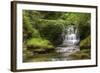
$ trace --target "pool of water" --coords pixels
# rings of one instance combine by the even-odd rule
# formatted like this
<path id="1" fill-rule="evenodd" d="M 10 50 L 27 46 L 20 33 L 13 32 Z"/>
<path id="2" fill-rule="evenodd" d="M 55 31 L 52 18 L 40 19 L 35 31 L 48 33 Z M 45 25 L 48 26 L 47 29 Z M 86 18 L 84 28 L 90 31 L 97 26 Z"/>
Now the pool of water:
<path id="1" fill-rule="evenodd" d="M 23 61 L 28 62 L 36 62 L 49 61 L 62 61 L 71 59 L 67 56 L 62 55 L 64 54 L 58 53 L 49 53 L 47 54 L 40 54 L 31 56 L 26 60 Z"/>
<path id="2" fill-rule="evenodd" d="M 64 60 L 68 61 L 66 60 L 72 60 L 73 58 L 69 56 L 71 54 L 77 51 L 79 51 L 79 47 L 77 45 L 76 47 L 74 46 L 72 47 L 57 47 L 55 52 L 46 53 L 42 54 L 35 54 L 29 57 L 25 60 L 23 61 L 26 62 L 37 62 L 50 61 L 66 61 Z"/>

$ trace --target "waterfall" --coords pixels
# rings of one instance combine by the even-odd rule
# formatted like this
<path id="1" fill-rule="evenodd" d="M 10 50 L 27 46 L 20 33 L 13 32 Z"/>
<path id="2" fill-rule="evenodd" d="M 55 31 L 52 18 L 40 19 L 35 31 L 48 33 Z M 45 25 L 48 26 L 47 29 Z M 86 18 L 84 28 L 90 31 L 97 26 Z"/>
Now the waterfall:
<path id="1" fill-rule="evenodd" d="M 72 26 L 68 26 L 65 30 L 65 33 L 63 43 L 62 45 L 69 46 L 71 46 L 78 45 L 80 40 L 79 36 L 79 32 L 77 27 L 70 25 Z"/>
<path id="2" fill-rule="evenodd" d="M 62 55 L 66 55 L 67 54 L 68 55 L 80 50 L 79 45 L 80 40 L 78 27 L 77 27 L 74 25 L 69 25 L 69 26 L 65 28 L 64 26 L 64 31 L 62 32 L 63 42 L 60 46 L 57 47 L 57 52 L 62 53 L 64 54 Z"/>

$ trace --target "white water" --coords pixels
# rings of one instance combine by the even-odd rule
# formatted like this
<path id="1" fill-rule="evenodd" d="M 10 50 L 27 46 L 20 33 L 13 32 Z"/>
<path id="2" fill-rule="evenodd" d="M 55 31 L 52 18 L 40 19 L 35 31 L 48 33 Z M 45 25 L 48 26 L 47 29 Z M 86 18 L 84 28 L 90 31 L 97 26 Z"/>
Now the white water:
<path id="1" fill-rule="evenodd" d="M 67 55 L 68 57 L 68 55 L 80 50 L 79 45 L 80 40 L 79 36 L 79 32 L 78 28 L 72 25 L 70 26 L 69 26 L 66 28 L 65 29 L 63 33 L 62 32 L 63 38 L 63 42 L 60 46 L 56 48 L 58 50 L 56 51 L 63 54 L 61 55 Z"/>
<path id="2" fill-rule="evenodd" d="M 67 46 L 71 45 L 75 45 L 79 43 L 80 39 L 79 41 L 79 33 L 78 28 L 75 28 L 75 26 L 70 26 L 66 28 L 65 31 L 65 40 L 64 38 L 63 44 L 67 45 Z"/>

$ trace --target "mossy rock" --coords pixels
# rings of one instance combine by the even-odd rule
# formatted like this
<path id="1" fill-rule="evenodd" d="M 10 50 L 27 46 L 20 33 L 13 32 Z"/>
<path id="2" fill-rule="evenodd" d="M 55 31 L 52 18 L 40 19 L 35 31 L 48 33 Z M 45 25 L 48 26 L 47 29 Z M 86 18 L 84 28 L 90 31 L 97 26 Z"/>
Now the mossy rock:
<path id="1" fill-rule="evenodd" d="M 29 40 L 28 39 L 27 46 L 28 50 L 37 51 L 44 51 L 52 49 L 54 49 L 54 47 L 51 42 L 45 39 L 39 38 L 33 38 Z"/>
<path id="2" fill-rule="evenodd" d="M 33 53 L 32 52 L 28 50 L 24 50 L 23 53 L 23 61 L 24 61 L 33 56 Z"/>
<path id="3" fill-rule="evenodd" d="M 86 49 L 79 51 L 68 56 L 75 60 L 80 59 L 90 59 L 91 55 L 90 57 L 90 49 Z"/>
<path id="4" fill-rule="evenodd" d="M 84 39 L 80 42 L 80 46 L 81 50 L 82 48 L 86 48 L 86 49 L 91 47 L 91 39 L 90 35 Z"/>

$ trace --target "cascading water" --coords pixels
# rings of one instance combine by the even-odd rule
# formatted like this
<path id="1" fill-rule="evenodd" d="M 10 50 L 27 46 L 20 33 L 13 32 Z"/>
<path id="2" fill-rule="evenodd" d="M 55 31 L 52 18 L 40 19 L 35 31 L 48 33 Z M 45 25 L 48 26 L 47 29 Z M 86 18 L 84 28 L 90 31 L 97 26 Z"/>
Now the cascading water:
<path id="1" fill-rule="evenodd" d="M 79 30 L 78 30 L 78 27 L 76 27 L 73 25 L 68 26 L 67 28 L 64 29 L 64 31 L 62 32 L 62 36 L 63 36 L 63 43 L 59 46 L 56 49 L 56 51 L 62 55 L 62 57 L 65 57 L 71 54 L 76 52 L 75 52 L 80 50 L 79 43 L 80 42 L 80 37 L 79 37 Z M 63 58 L 64 59 L 64 58 Z M 66 58 L 65 59 L 66 59 Z"/>
<path id="2" fill-rule="evenodd" d="M 63 42 L 63 45 L 68 46 L 78 45 L 79 41 L 80 41 L 79 38 L 79 33 L 78 28 L 75 28 L 75 26 L 71 26 L 73 25 L 69 26 L 65 29 L 65 34 Z"/>

